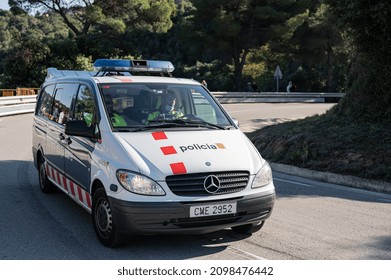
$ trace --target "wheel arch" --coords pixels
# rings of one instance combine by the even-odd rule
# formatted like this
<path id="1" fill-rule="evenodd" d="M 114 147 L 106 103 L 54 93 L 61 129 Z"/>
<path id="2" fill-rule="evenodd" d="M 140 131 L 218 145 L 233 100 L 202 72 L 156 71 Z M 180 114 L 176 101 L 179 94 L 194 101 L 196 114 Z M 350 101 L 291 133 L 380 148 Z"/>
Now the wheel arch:
<path id="1" fill-rule="evenodd" d="M 91 189 L 91 197 L 93 196 L 97 189 L 98 190 L 99 188 L 103 188 L 104 190 L 104 186 L 103 184 L 99 179 L 95 179 L 92 184 Z"/>
<path id="2" fill-rule="evenodd" d="M 36 167 L 37 168 L 39 168 L 40 161 L 43 159 L 44 159 L 44 153 L 41 145 L 39 145 L 39 146 L 36 153 L 35 157 L 34 164 Z"/>

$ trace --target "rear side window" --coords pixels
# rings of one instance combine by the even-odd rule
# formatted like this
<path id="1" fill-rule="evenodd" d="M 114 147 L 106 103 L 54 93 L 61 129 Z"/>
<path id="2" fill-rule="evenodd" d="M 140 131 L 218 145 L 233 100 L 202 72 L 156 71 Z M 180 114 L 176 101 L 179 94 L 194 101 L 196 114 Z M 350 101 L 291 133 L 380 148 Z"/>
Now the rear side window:
<path id="1" fill-rule="evenodd" d="M 38 110 L 37 113 L 39 116 L 43 116 L 48 117 L 51 111 L 51 109 L 54 98 L 53 99 L 55 85 L 53 84 L 54 85 L 49 85 L 43 88 L 41 92 L 41 96 L 39 102 L 40 102 L 38 106 L 37 105 Z"/>

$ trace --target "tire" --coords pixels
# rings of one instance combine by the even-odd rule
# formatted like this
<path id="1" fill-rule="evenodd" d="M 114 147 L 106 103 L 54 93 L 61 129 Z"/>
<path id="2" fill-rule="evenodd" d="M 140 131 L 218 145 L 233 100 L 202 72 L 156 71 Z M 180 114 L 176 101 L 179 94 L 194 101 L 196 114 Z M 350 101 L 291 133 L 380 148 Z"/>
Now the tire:
<path id="1" fill-rule="evenodd" d="M 92 208 L 92 221 L 95 232 L 100 242 L 105 246 L 113 248 L 121 245 L 127 242 L 129 236 L 117 230 L 112 214 L 111 206 L 108 200 L 104 189 L 102 188 L 97 189 L 93 195 Z"/>
<path id="2" fill-rule="evenodd" d="M 263 226 L 265 222 L 266 221 L 262 221 L 261 223 L 256 225 L 252 224 L 247 224 L 239 226 L 233 227 L 232 228 L 233 231 L 240 234 L 251 234 L 256 232 L 260 230 Z"/>
<path id="3" fill-rule="evenodd" d="M 46 171 L 46 163 L 44 158 L 42 157 L 41 156 L 38 162 L 38 173 L 39 179 L 40 189 L 43 193 L 50 194 L 54 193 L 56 191 L 56 187 L 55 186 L 48 178 Z"/>

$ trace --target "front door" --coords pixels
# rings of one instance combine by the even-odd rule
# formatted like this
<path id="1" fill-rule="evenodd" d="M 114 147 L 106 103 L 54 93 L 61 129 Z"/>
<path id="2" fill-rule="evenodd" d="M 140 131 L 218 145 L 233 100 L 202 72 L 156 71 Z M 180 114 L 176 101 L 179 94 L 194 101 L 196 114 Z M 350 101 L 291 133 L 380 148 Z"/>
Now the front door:
<path id="1" fill-rule="evenodd" d="M 91 155 L 95 147 L 96 142 L 92 139 L 84 137 L 66 136 L 68 143 L 65 153 L 65 166 L 67 177 L 84 190 L 83 191 L 88 193 L 91 182 Z M 96 108 L 91 88 L 86 85 L 81 85 L 79 88 L 76 99 L 73 112 L 72 119 L 84 120 L 88 126 L 95 125 L 96 115 Z"/>

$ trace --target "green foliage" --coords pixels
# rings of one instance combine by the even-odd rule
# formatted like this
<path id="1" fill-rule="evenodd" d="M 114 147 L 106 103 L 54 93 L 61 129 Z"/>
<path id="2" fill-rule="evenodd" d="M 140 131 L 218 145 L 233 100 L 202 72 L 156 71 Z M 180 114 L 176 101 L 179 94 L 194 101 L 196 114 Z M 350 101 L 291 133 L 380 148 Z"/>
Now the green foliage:
<path id="1" fill-rule="evenodd" d="M 353 51 L 354 59 L 352 63 L 349 87 L 348 90 L 349 95 L 339 107 L 339 113 L 353 118 L 370 119 L 391 119 L 391 95 L 389 89 L 391 85 L 391 48 L 391 2 L 386 0 L 367 1 L 363 0 L 344 0 L 336 2 L 329 0 L 324 0 L 329 6 L 332 13 L 337 20 L 338 26 L 346 31 L 348 37 L 352 40 L 354 47 Z"/>
<path id="2" fill-rule="evenodd" d="M 46 45 L 35 39 L 29 39 L 22 44 L 14 47 L 2 61 L 2 66 L 5 70 L 1 78 L 1 81 L 5 88 L 30 87 L 36 87 L 42 83 L 45 73 L 46 68 L 44 66 L 46 63 L 46 57 L 50 51 Z"/>
<path id="3" fill-rule="evenodd" d="M 18 13 L 14 15 L 10 12 L 0 12 L 0 38 L 2 38 L 0 48 L 0 71 L 1 73 L 0 80 L 2 88 L 31 87 L 38 87 L 43 81 L 46 75 L 46 69 L 49 67 L 57 67 L 61 69 L 76 69 L 92 67 L 86 63 L 83 55 L 79 54 L 79 50 L 76 42 L 59 15 L 54 13 L 43 15 L 30 16 L 29 14 Z"/>
<path id="4" fill-rule="evenodd" d="M 289 81 L 293 82 L 299 91 L 322 92 L 344 92 L 346 88 L 346 74 L 349 63 L 349 55 L 350 49 L 347 42 L 343 38 L 343 33 L 335 28 L 333 24 L 334 20 L 329 14 L 326 6 L 319 3 L 319 1 L 314 1 L 305 6 L 306 10 L 288 20 L 289 23 L 293 22 L 295 25 L 278 40 L 273 40 L 259 50 L 254 62 L 264 62 L 264 70 L 256 80 L 261 86 L 264 91 L 271 91 L 276 89 L 275 80 L 270 79 L 273 75 L 277 65 L 279 65 L 283 73 L 283 78 L 279 83 L 285 87 L 280 90 L 284 91 Z"/>
<path id="5" fill-rule="evenodd" d="M 189 20 L 190 24 L 186 28 L 189 33 L 185 39 L 188 43 L 195 56 L 206 62 L 212 61 L 216 58 L 226 63 L 232 64 L 234 68 L 233 75 L 236 91 L 244 88 L 242 73 L 249 54 L 252 49 L 259 48 L 271 41 L 286 36 L 294 30 L 301 21 L 291 19 L 300 13 L 303 8 L 302 1 L 262 1 L 248 0 L 244 1 L 228 0 L 215 1 L 195 0 L 193 2 L 195 8 Z M 292 9 L 293 5 L 297 8 Z"/>
<path id="6" fill-rule="evenodd" d="M 282 69 L 283 78 L 280 82 L 280 90 L 284 90 L 287 83 L 292 80 L 299 91 L 345 91 L 350 92 L 334 112 L 339 115 L 365 119 L 391 117 L 391 95 L 388 90 L 391 86 L 391 57 L 390 26 L 391 2 L 384 0 L 369 1 L 363 0 L 269 0 L 265 1 L 249 0 L 183 0 L 179 1 L 169 0 L 84 0 L 68 1 L 46 0 L 10 0 L 11 11 L 0 11 L 0 80 L 2 87 L 37 86 L 43 81 L 46 67 L 54 67 L 72 69 L 88 68 L 91 61 L 103 57 L 129 57 L 172 60 L 176 67 L 176 75 L 202 80 L 206 79 L 211 90 L 244 90 L 247 82 L 255 82 L 262 91 L 274 91 L 276 85 L 273 75 L 277 65 Z"/>
<path id="7" fill-rule="evenodd" d="M 55 67 L 67 69 L 87 68 L 86 62 L 99 57 L 123 57 L 136 54 L 141 45 L 133 43 L 133 33 L 164 33 L 172 27 L 171 17 L 175 15 L 176 11 L 174 0 L 164 0 L 154 1 L 150 0 L 106 1 L 70 1 L 40 0 L 12 0 L 10 4 L 12 13 L 0 11 L 0 59 L 0 82 L 2 87 L 29 86 L 37 87 L 41 84 L 46 74 L 45 71 L 47 67 Z M 26 12 L 35 12 L 32 15 Z"/>
<path id="8" fill-rule="evenodd" d="M 175 15 L 176 7 L 173 0 L 127 0 L 123 1 L 95 1 L 94 4 L 100 8 L 99 12 L 101 12 L 100 19 L 96 21 L 98 29 L 110 28 L 112 32 L 125 33 L 125 31 L 133 30 L 140 30 L 158 33 L 164 33 L 172 27 L 171 17 Z"/>
<path id="9" fill-rule="evenodd" d="M 200 82 L 203 80 L 207 80 L 209 90 L 214 91 L 228 91 L 233 88 L 232 78 L 229 73 L 233 70 L 227 65 L 222 65 L 219 61 L 215 60 L 210 63 L 206 63 L 196 62 L 196 64 L 190 67 L 184 67 L 183 72 L 183 76 L 196 80 Z"/>

